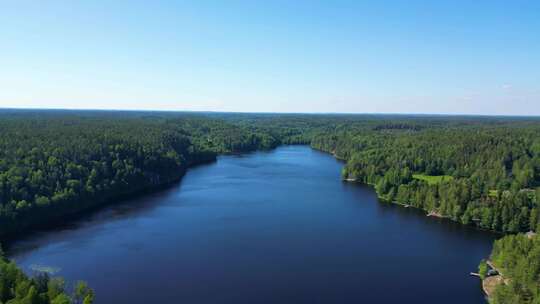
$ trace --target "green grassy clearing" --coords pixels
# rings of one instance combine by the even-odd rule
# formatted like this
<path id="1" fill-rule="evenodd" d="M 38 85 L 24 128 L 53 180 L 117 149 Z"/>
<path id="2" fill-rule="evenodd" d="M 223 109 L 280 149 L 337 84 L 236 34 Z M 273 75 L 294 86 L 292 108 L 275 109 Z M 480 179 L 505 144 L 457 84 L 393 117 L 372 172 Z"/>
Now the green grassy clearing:
<path id="1" fill-rule="evenodd" d="M 416 179 L 426 181 L 429 185 L 433 185 L 438 184 L 442 182 L 449 181 L 453 180 L 453 177 L 448 175 L 430 176 L 431 175 L 417 174 L 413 174 L 413 178 Z"/>

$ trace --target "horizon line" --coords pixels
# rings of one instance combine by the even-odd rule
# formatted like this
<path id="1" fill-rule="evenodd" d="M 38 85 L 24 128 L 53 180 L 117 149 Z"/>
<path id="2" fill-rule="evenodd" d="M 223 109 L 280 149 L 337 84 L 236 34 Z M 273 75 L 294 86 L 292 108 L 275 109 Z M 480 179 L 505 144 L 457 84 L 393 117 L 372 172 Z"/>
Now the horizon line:
<path id="1" fill-rule="evenodd" d="M 29 111 L 91 111 L 114 112 L 154 112 L 177 113 L 205 113 L 228 114 L 264 114 L 305 115 L 386 115 L 409 116 L 441 116 L 474 117 L 509 117 L 532 118 L 540 118 L 540 114 L 513 114 L 509 115 L 501 114 L 482 114 L 460 113 L 416 113 L 412 112 L 408 113 L 398 112 L 291 112 L 253 111 L 232 111 L 210 110 L 197 110 L 165 109 L 135 109 L 131 108 L 127 109 L 111 108 L 72 108 L 52 107 L 48 108 L 34 107 L 4 107 L 0 106 L 0 111 L 10 110 Z"/>

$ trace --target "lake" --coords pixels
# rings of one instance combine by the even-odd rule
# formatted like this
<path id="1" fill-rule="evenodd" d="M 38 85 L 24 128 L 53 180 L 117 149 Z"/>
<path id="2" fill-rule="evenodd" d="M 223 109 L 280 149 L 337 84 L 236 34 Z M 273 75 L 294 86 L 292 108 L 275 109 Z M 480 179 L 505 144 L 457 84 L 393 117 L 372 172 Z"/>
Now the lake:
<path id="1" fill-rule="evenodd" d="M 339 175 L 343 164 L 327 154 L 313 150 L 306 146 L 284 146 L 272 151 L 233 156 L 221 156 L 216 163 L 190 169 L 182 181 L 167 190 L 118 203 L 58 228 L 37 232 L 11 245 L 7 253 L 28 272 L 45 267 L 56 271 L 68 281 L 85 280 L 97 291 L 96 303 L 385 303 L 485 303 L 478 278 L 469 277 L 469 272 L 476 271 L 480 259 L 489 255 L 495 235 L 444 220 L 428 217 L 421 211 L 380 202 L 373 189 L 367 186 L 342 182 Z"/>

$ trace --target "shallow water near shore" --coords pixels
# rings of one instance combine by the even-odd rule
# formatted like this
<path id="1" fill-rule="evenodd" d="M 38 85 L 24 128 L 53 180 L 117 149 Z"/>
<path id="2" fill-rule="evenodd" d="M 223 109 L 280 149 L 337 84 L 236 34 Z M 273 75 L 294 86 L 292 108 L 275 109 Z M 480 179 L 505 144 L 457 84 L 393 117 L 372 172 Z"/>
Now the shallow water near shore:
<path id="1" fill-rule="evenodd" d="M 190 169 L 181 182 L 167 190 L 122 202 L 55 229 L 38 232 L 11 245 L 7 252 L 29 273 L 41 269 L 53 269 L 69 281 L 86 280 L 97 291 L 96 303 L 423 303 L 485 303 L 478 278 L 469 277 L 469 272 L 476 271 L 479 261 L 489 254 L 495 235 L 445 220 L 429 217 L 419 210 L 379 202 L 372 187 L 340 181 L 341 163 L 328 154 L 313 150 L 306 146 L 284 146 L 272 151 L 233 156 L 220 156 L 217 162 Z"/>

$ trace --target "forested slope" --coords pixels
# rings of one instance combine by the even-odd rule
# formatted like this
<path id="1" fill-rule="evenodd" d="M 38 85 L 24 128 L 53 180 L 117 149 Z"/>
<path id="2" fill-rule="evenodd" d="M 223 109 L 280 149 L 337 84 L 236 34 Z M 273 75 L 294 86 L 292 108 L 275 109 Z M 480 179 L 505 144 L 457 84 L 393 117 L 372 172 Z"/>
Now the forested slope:
<path id="1" fill-rule="evenodd" d="M 374 185 L 380 196 L 387 200 L 414 206 L 435 214 L 468 224 L 476 225 L 482 228 L 505 232 L 514 232 L 535 230 L 539 222 L 538 196 L 540 198 L 540 130 L 537 125 L 524 124 L 521 128 L 517 125 L 505 126 L 470 126 L 450 128 L 398 129 L 380 129 L 349 131 L 338 134 L 316 136 L 312 142 L 313 147 L 335 153 L 337 157 L 348 160 L 343 172 L 343 177 Z"/>
<path id="2" fill-rule="evenodd" d="M 271 148 L 279 144 L 278 140 L 266 134 L 255 133 L 219 120 L 191 116 L 155 115 L 126 113 L 118 114 L 107 112 L 103 113 L 65 112 L 46 111 L 5 113 L 0 117 L 0 228 L 0 237 L 4 238 L 20 232 L 33 225 L 44 223 L 124 196 L 158 187 L 179 180 L 189 166 L 214 160 L 217 153 L 227 153 Z"/>

